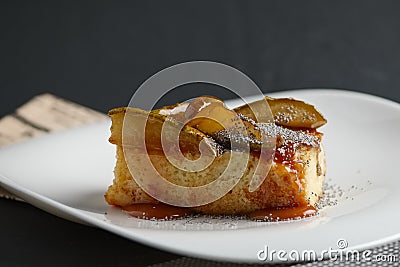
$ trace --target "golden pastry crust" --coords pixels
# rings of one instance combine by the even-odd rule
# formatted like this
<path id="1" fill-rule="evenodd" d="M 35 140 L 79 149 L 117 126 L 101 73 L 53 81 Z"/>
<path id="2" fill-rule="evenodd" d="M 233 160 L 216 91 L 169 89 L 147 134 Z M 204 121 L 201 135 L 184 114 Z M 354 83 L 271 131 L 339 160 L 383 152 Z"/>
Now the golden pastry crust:
<path id="1" fill-rule="evenodd" d="M 261 209 L 277 207 L 314 205 L 322 194 L 322 187 L 325 176 L 325 158 L 321 143 L 313 146 L 307 144 L 299 143 L 292 147 L 293 151 L 293 157 L 289 163 L 276 157 L 266 178 L 259 188 L 253 192 L 249 192 L 249 184 L 259 160 L 258 154 L 251 151 L 246 169 L 240 180 L 230 192 L 218 200 L 203 206 L 193 207 L 196 212 L 215 215 L 230 214 L 246 214 Z M 114 172 L 115 176 L 113 183 L 108 189 L 105 195 L 105 199 L 110 205 L 125 206 L 138 203 L 159 203 L 156 199 L 148 195 L 135 181 L 130 173 L 126 162 L 135 162 L 144 168 L 155 168 L 166 179 L 175 184 L 190 187 L 208 184 L 218 177 L 228 164 L 231 153 L 239 153 L 239 159 L 247 160 L 248 155 L 242 152 L 233 152 L 227 149 L 217 156 L 209 167 L 199 172 L 187 172 L 174 167 L 162 152 L 160 138 L 153 131 L 145 138 L 151 138 L 152 142 L 153 152 L 148 154 L 153 166 L 143 164 L 143 152 L 132 146 L 122 145 L 122 132 L 124 116 L 128 114 L 126 108 L 120 108 L 109 111 L 112 122 L 110 142 L 116 145 L 117 151 L 117 161 Z M 189 138 L 191 146 L 182 153 L 188 158 L 196 158 L 198 154 L 198 145 L 201 140 L 208 137 L 194 128 L 188 126 L 180 140 L 184 143 Z M 285 145 L 277 142 L 277 151 L 286 149 Z M 322 134 L 314 132 L 308 134 L 316 136 L 320 139 Z M 158 124 L 157 117 L 148 123 Z M 134 112 L 148 114 L 144 111 L 133 109 Z M 131 157 L 126 160 L 126 156 Z"/>

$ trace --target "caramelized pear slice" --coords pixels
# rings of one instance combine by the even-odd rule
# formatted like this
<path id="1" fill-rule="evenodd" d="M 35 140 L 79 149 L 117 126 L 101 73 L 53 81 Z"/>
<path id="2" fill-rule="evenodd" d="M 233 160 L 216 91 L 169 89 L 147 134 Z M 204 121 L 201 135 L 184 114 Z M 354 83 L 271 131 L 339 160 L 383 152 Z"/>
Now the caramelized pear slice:
<path id="1" fill-rule="evenodd" d="M 169 124 L 177 129 L 181 129 L 179 135 L 179 146 L 182 152 L 188 151 L 196 155 L 200 154 L 199 146 L 202 141 L 207 146 L 206 149 L 210 151 L 206 153 L 217 154 L 216 148 L 213 144 L 213 141 L 202 132 L 187 125 L 181 125 L 178 121 L 168 120 L 166 116 L 156 113 L 149 112 L 136 108 L 127 108 L 123 107 L 110 110 L 108 114 L 112 120 L 112 134 L 109 140 L 112 144 L 125 145 L 131 147 L 141 147 L 141 145 L 144 141 L 149 154 L 150 153 L 158 153 L 161 151 L 168 149 L 163 146 L 161 139 L 162 130 L 165 122 Z M 143 134 L 142 129 L 146 130 L 144 136 Z M 165 134 L 169 134 L 167 131 Z"/>
<path id="2" fill-rule="evenodd" d="M 168 116 L 176 120 L 200 131 L 205 134 L 214 138 L 218 143 L 227 148 L 231 148 L 231 141 L 234 142 L 234 146 L 239 148 L 248 144 L 250 145 L 250 149 L 254 151 L 259 151 L 263 142 L 266 138 L 257 125 L 252 121 L 239 116 L 236 112 L 225 107 L 223 101 L 214 97 L 202 96 L 192 100 L 190 103 L 180 103 L 170 106 L 166 106 L 162 108 L 151 111 L 151 113 Z"/>
<path id="3" fill-rule="evenodd" d="M 327 121 L 317 109 L 313 106 L 302 101 L 289 98 L 273 98 L 267 97 L 265 98 L 269 105 L 272 112 L 274 118 L 274 122 L 278 125 L 289 127 L 304 128 L 308 128 L 315 129 L 327 123 Z M 255 104 L 260 101 L 256 101 L 247 105 L 244 105 L 234 109 L 235 112 L 242 114 L 247 117 L 251 119 L 256 120 L 255 116 L 251 110 L 250 106 Z"/>
<path id="4" fill-rule="evenodd" d="M 199 97 L 193 100 L 189 105 L 186 110 L 184 115 L 188 125 L 197 129 L 211 136 L 213 136 L 216 132 L 221 131 L 225 129 L 234 127 L 235 121 L 237 114 L 233 111 L 226 108 L 221 100 L 204 96 L 206 97 Z"/>
<path id="5" fill-rule="evenodd" d="M 214 138 L 219 143 L 225 147 L 231 148 L 231 142 L 234 142 L 234 146 L 239 149 L 244 148 L 248 143 L 251 150 L 260 150 L 265 137 L 264 135 L 255 123 L 249 120 L 242 119 L 236 112 L 225 107 L 224 103 L 218 99 L 206 97 L 200 97 L 193 100 L 189 105 L 185 113 L 185 118 L 188 120 L 187 125 L 197 129 L 202 132 Z"/>
<path id="6" fill-rule="evenodd" d="M 150 111 L 150 113 L 155 114 L 159 114 L 164 116 L 168 116 L 173 118 L 177 120 L 178 121 L 184 121 L 185 117 L 184 118 L 185 112 L 186 110 L 189 104 L 190 103 L 177 103 L 177 104 L 169 106 L 165 106 L 159 109 L 155 109 Z"/>

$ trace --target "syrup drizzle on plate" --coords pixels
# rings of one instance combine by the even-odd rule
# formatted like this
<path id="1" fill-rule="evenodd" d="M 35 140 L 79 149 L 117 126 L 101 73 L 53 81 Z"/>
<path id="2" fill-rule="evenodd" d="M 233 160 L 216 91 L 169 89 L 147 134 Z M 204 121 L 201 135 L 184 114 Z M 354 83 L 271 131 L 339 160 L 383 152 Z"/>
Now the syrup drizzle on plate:
<path id="1" fill-rule="evenodd" d="M 122 207 L 121 208 L 130 216 L 142 219 L 170 220 L 177 219 L 190 215 L 195 213 L 189 208 L 173 206 L 161 203 L 157 204 L 145 203 L 140 204 L 134 204 Z M 318 213 L 316 208 L 310 205 L 305 206 L 291 207 L 274 208 L 258 210 L 248 214 L 247 216 L 252 220 L 259 221 L 284 221 L 314 216 Z"/>

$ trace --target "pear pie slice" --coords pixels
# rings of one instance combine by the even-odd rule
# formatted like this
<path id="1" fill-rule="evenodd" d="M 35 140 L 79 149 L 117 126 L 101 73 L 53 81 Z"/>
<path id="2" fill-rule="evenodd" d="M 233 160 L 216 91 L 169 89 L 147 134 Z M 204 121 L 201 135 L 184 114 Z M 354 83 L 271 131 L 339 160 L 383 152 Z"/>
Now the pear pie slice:
<path id="1" fill-rule="evenodd" d="M 197 187 L 209 184 L 219 178 L 223 172 L 229 181 L 230 173 L 224 172 L 230 162 L 232 178 L 239 173 L 234 166 L 244 166 L 239 179 L 231 189 L 222 196 L 209 203 L 193 206 L 181 205 L 186 212 L 214 215 L 247 215 L 261 210 L 284 209 L 314 206 L 321 196 L 326 170 L 325 157 L 321 141 L 323 134 L 316 130 L 327 122 L 315 107 L 299 100 L 266 98 L 272 113 L 272 121 L 259 123 L 252 111 L 252 105 L 258 105 L 254 102 L 229 111 L 220 99 L 206 97 L 200 97 L 189 103 L 182 103 L 150 111 L 127 107 L 116 108 L 108 111 L 112 121 L 110 142 L 116 146 L 116 163 L 113 183 L 104 195 L 109 204 L 125 208 L 140 204 L 167 207 L 153 194 L 149 194 L 134 178 L 129 164 L 133 164 L 139 171 L 148 172 L 151 168 L 159 173 L 164 179 L 173 184 L 186 187 Z M 263 145 L 272 138 L 274 142 L 273 146 L 266 145 L 267 149 L 274 149 L 268 162 L 270 168 L 254 191 L 249 187 L 259 164 L 264 164 L 260 158 Z M 176 165 L 171 159 L 175 156 L 173 149 L 178 150 L 176 155 L 190 160 L 192 164 L 202 164 L 198 160 L 203 152 L 213 158 L 209 165 L 196 171 L 189 171 Z M 166 122 L 172 127 L 179 128 L 179 145 L 165 148 L 162 138 L 163 126 Z M 137 131 L 124 128 L 124 121 L 132 125 L 144 125 L 145 134 L 141 134 Z M 159 183 L 149 184 L 152 190 L 161 194 L 165 188 Z M 175 194 L 179 201 L 179 195 L 169 190 L 169 194 Z M 147 180 L 145 175 L 139 179 Z M 182 203 L 186 203 L 184 198 L 182 194 Z M 231 162 L 233 153 L 235 162 Z M 245 148 L 241 149 L 242 142 Z"/>

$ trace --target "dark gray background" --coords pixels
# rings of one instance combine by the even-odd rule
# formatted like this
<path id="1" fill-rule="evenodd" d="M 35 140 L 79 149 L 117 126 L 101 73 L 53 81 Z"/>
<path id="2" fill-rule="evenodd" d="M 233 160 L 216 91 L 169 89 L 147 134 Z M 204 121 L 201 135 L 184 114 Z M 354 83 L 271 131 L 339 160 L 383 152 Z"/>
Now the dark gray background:
<path id="1" fill-rule="evenodd" d="M 286 89 L 315 87 L 340 88 L 362 91 L 400 102 L 400 1 L 234 1 L 227 2 L 213 1 L 180 2 L 172 1 L 120 1 L 81 1 L 76 3 L 53 1 L 0 1 L 0 116 L 10 113 L 17 107 L 39 93 L 49 92 L 104 112 L 113 107 L 127 104 L 134 90 L 151 75 L 164 68 L 177 63 L 193 60 L 210 60 L 224 63 L 239 69 L 248 75 L 266 92 Z M 113 263 L 113 266 L 139 266 L 171 259 L 178 256 L 155 250 L 96 229 L 64 221 L 25 204 L 0 199 L 0 266 L 55 266 L 95 266 Z M 165 102 L 176 102 L 190 94 L 212 93 L 213 88 L 198 86 L 199 91 L 182 91 L 168 96 Z M 221 97 L 228 97 L 221 92 Z"/>

